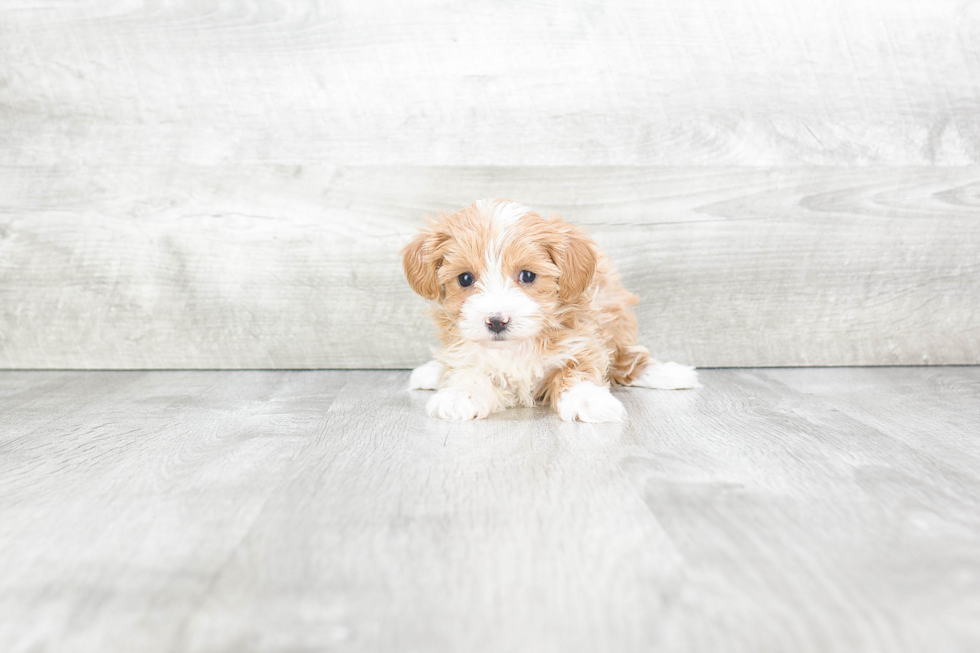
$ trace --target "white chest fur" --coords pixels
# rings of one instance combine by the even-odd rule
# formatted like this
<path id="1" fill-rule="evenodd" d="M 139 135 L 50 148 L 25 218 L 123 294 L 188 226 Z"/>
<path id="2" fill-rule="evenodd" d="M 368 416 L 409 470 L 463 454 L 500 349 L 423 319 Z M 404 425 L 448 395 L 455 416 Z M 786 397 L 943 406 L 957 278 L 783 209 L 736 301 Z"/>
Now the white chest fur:
<path id="1" fill-rule="evenodd" d="M 464 343 L 437 353 L 436 358 L 447 367 L 445 383 L 456 385 L 460 383 L 490 384 L 500 407 L 507 407 L 519 405 L 532 406 L 541 389 L 547 375 L 562 364 L 562 359 L 545 357 L 532 342 L 508 343 L 504 346 L 488 346 L 475 343 Z"/>

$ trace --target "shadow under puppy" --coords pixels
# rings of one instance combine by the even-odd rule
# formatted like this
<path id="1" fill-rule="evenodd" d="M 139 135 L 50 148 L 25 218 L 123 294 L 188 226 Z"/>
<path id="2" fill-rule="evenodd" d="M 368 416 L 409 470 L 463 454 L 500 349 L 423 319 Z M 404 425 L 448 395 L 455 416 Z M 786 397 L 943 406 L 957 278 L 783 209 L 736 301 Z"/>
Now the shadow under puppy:
<path id="1" fill-rule="evenodd" d="M 409 389 L 439 390 L 427 403 L 428 416 L 454 420 L 481 419 L 498 410 L 544 402 L 554 407 L 562 421 L 614 422 L 623 420 L 626 411 L 609 389 L 611 383 L 657 389 L 700 388 L 694 367 L 651 360 L 647 349 L 637 343 L 637 321 L 632 308 L 639 299 L 622 287 L 619 276 L 594 241 L 580 229 L 556 216 L 546 218 L 515 202 L 497 199 L 479 201 L 430 223 L 402 252 L 405 275 L 414 292 L 434 302 L 431 312 L 443 346 L 434 352 L 436 359 L 412 371 Z"/>

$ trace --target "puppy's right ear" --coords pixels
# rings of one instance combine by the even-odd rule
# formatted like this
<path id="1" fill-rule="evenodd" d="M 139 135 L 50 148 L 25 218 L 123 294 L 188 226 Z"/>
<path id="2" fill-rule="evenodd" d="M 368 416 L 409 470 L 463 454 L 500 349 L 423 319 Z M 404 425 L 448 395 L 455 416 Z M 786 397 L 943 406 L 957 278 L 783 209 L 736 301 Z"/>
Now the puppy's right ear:
<path id="1" fill-rule="evenodd" d="M 445 241 L 435 229 L 429 229 L 422 232 L 411 241 L 402 251 L 404 271 L 409 284 L 416 293 L 427 299 L 433 300 L 438 298 L 440 294 L 440 286 L 437 276 L 438 269 L 441 262 L 441 256 L 434 250 Z"/>

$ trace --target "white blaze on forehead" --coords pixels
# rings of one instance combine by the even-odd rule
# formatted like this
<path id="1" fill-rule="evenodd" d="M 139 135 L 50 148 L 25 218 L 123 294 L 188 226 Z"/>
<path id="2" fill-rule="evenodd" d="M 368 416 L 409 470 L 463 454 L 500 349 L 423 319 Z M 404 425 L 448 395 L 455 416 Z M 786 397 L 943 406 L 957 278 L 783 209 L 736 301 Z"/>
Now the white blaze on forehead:
<path id="1" fill-rule="evenodd" d="M 495 228 L 495 237 L 490 239 L 486 245 L 485 260 L 488 272 L 495 270 L 500 274 L 502 251 L 508 240 L 507 228 L 516 223 L 529 213 L 530 209 L 516 202 L 507 200 L 487 199 L 476 200 L 476 207 L 483 215 L 489 218 L 491 223 Z"/>
<path id="2" fill-rule="evenodd" d="M 497 243 L 494 239 L 490 239 L 485 250 L 484 263 L 484 270 L 477 283 L 477 287 L 483 292 L 498 290 L 503 290 L 511 285 L 510 280 L 504 275 L 502 267 L 502 254 Z"/>
<path id="3" fill-rule="evenodd" d="M 525 216 L 531 209 L 516 202 L 505 200 L 481 199 L 476 202 L 477 207 L 483 214 L 488 216 L 501 232 Z"/>

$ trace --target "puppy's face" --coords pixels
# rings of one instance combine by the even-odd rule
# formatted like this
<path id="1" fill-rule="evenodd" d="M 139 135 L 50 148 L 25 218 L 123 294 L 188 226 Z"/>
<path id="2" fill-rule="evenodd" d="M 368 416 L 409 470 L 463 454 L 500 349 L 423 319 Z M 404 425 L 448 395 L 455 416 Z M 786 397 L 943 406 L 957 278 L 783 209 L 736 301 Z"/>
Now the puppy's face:
<path id="1" fill-rule="evenodd" d="M 424 297 L 439 301 L 444 325 L 455 337 L 489 346 L 501 346 L 534 338 L 545 328 L 555 326 L 557 315 L 563 307 L 578 300 L 592 280 L 597 265 L 593 242 L 576 228 L 556 218 L 546 219 L 519 204 L 504 200 L 480 200 L 456 213 L 444 216 L 413 240 L 403 252 L 406 277 L 415 291 Z"/>

